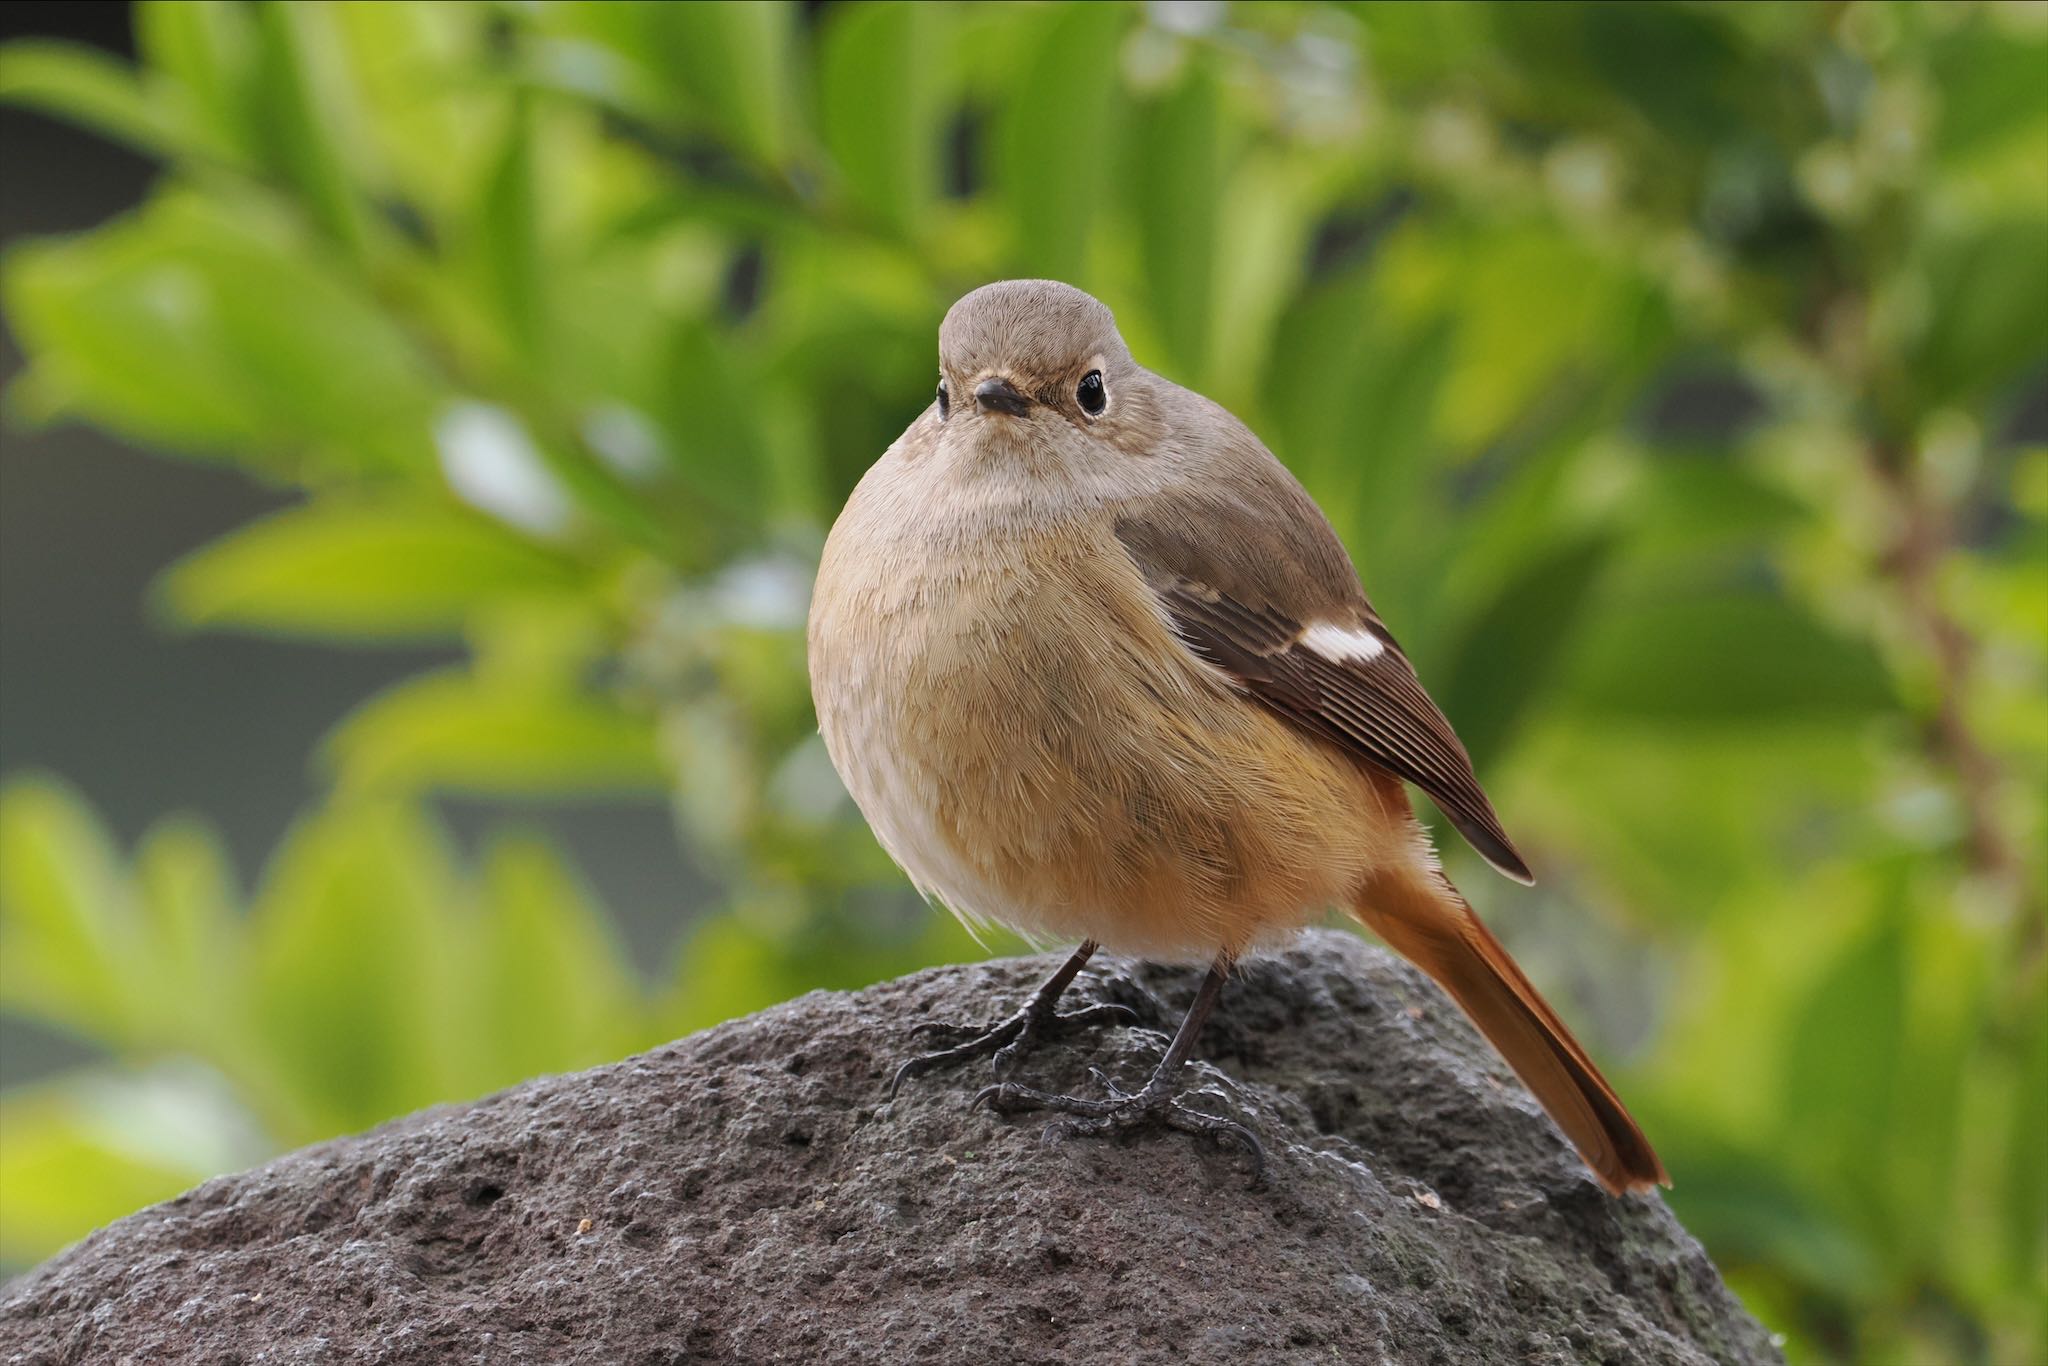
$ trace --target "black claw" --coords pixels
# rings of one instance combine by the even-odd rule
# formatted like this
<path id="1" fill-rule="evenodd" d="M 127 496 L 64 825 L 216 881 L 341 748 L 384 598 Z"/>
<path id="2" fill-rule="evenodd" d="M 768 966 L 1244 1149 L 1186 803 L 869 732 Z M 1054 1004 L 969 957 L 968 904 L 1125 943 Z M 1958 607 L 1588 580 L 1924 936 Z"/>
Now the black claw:
<path id="1" fill-rule="evenodd" d="M 1132 1093 L 1125 1092 L 1110 1076 L 1099 1067 L 1091 1065 L 1088 1069 L 1091 1079 L 1104 1090 L 1112 1101 L 1127 1101 L 1133 1098 Z"/>
<path id="2" fill-rule="evenodd" d="M 1000 1076 L 1028 1049 L 1046 1035 L 1099 1024 L 1134 1022 L 1139 1017 L 1122 1005 L 1103 1003 L 1067 1013 L 1034 1010 L 1032 1006 L 952 1047 L 907 1059 L 895 1070 L 886 1095 L 893 1100 L 904 1083 L 928 1071 L 983 1055 L 992 1055 L 992 1067 Z M 971 1027 L 925 1021 L 914 1028 L 918 1031 L 974 1033 Z"/>
<path id="3" fill-rule="evenodd" d="M 994 1113 L 1006 1113 L 1041 1108 L 1052 1108 L 1052 1104 L 1069 1098 L 1055 1096 L 1018 1083 L 1003 1081 L 985 1087 L 972 1098 L 968 1107 L 970 1111 L 985 1104 Z"/>
<path id="4" fill-rule="evenodd" d="M 892 1101 L 904 1082 L 926 1072 L 956 1061 L 962 1061 L 1001 1045 L 1013 1034 L 1020 1034 L 1025 1028 L 1019 1017 L 1013 1017 L 978 1036 L 954 1047 L 914 1057 L 903 1062 L 893 1075 L 887 1094 Z"/>
<path id="5" fill-rule="evenodd" d="M 1096 1068 L 1090 1071 L 1109 1094 L 1108 1100 L 1048 1093 L 1007 1081 L 986 1087 L 973 1098 L 970 1109 L 986 1104 L 993 1112 L 1004 1113 L 1041 1109 L 1063 1112 L 1066 1117 L 1051 1122 L 1042 1133 L 1043 1142 L 1052 1143 L 1075 1137 L 1107 1136 L 1152 1124 L 1208 1139 L 1220 1150 L 1234 1148 L 1248 1158 L 1252 1169 L 1249 1186 L 1262 1185 L 1267 1167 L 1264 1147 L 1253 1131 L 1243 1124 L 1185 1106 L 1165 1090 L 1148 1087 L 1137 1093 L 1126 1093 Z"/>
<path id="6" fill-rule="evenodd" d="M 1152 1124 L 1206 1137 L 1220 1149 L 1233 1146 L 1250 1158 L 1252 1187 L 1263 1183 L 1266 1167 L 1264 1148 L 1252 1130 L 1240 1123 L 1188 1107 L 1175 1098 L 1173 1079 L 1180 1074 L 1202 1024 L 1216 1003 L 1231 963 L 1221 956 L 1213 964 L 1158 1067 L 1139 1092 L 1126 1092 L 1097 1067 L 1088 1070 L 1107 1098 L 1097 1099 L 1048 1093 L 1004 1079 L 978 1090 L 969 1103 L 970 1111 L 985 1105 L 995 1113 L 1049 1109 L 1070 1116 L 1047 1125 L 1043 1137 L 1048 1143 L 1075 1135 L 1102 1135 Z M 958 1046 L 909 1060 L 899 1067 L 888 1090 L 892 1100 L 903 1082 L 932 1068 L 991 1052 L 993 1069 L 1000 1078 L 1025 1048 L 1043 1033 L 1105 1022 L 1138 1023 L 1137 1013 L 1118 1003 L 1098 1003 L 1062 1016 L 1053 1008 L 1058 996 L 1096 948 L 1090 940 L 1010 1019 Z"/>
<path id="7" fill-rule="evenodd" d="M 1170 1127 L 1207 1137 L 1221 1150 L 1234 1147 L 1249 1159 L 1252 1170 L 1248 1184 L 1254 1188 L 1263 1184 L 1267 1166 L 1265 1150 L 1255 1133 L 1245 1125 L 1183 1106 L 1174 1102 L 1165 1118 Z"/>
<path id="8" fill-rule="evenodd" d="M 1130 1007 L 1117 1003 L 1104 1002 L 1091 1005 L 1058 1017 L 1063 1027 L 1075 1027 L 1102 1022 L 1125 1025 L 1135 1025 L 1141 1022 L 1139 1014 Z"/>
<path id="9" fill-rule="evenodd" d="M 1012 1083 L 1001 1082 L 984 1087 L 971 1099 L 967 1108 L 970 1113 L 986 1104 L 992 1112 L 1000 1113 L 1006 1101 L 1013 1101 L 1013 1093 L 1026 1090 Z"/>

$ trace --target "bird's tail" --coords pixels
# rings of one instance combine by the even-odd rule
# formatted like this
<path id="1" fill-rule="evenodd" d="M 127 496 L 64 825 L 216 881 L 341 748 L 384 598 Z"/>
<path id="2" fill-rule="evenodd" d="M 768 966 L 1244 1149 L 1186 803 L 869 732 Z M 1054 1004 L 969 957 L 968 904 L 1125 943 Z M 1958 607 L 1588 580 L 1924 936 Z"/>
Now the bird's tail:
<path id="1" fill-rule="evenodd" d="M 1360 890 L 1352 909 L 1357 918 L 1444 988 L 1528 1086 L 1608 1192 L 1617 1194 L 1670 1184 L 1668 1174 L 1624 1106 L 1575 1039 L 1456 890 L 1441 875 L 1405 870 L 1375 876 Z"/>

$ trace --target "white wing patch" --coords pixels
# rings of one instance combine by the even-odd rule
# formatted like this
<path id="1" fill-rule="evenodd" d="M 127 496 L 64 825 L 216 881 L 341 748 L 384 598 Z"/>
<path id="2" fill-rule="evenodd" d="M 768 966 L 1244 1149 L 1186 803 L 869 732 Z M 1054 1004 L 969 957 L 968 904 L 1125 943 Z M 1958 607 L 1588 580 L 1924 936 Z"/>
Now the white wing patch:
<path id="1" fill-rule="evenodd" d="M 1338 626 L 1327 623 L 1317 623 L 1305 629 L 1299 639 L 1301 644 L 1332 662 L 1366 662 L 1374 659 L 1384 652 L 1384 643 L 1369 631 Z"/>

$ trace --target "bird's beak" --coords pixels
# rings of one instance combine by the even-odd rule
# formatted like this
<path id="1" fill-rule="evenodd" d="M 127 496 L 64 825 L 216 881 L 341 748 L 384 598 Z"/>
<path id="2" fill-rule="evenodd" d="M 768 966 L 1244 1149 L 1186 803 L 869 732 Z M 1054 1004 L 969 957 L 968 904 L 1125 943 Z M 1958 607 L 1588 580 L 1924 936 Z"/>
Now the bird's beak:
<path id="1" fill-rule="evenodd" d="M 974 392 L 977 405 L 982 412 L 996 411 L 1019 417 L 1027 415 L 1031 401 L 1007 380 L 1000 377 L 990 377 L 978 382 Z"/>

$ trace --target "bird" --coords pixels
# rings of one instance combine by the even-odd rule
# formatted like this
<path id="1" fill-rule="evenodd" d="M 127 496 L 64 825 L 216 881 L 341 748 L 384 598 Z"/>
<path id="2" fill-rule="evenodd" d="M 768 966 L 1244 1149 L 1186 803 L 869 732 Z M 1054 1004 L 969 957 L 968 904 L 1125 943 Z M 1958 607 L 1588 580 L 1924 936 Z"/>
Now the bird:
<path id="1" fill-rule="evenodd" d="M 807 629 L 808 668 L 819 727 L 833 765 L 881 844 L 919 890 L 973 927 L 994 922 L 1034 939 L 1080 945 L 1020 1010 L 963 1043 L 904 1061 L 889 1091 L 930 1070 L 991 1054 L 998 1078 L 1036 1043 L 1062 1029 L 1111 1024 L 1129 1013 L 1110 1003 L 1062 1014 L 1057 1001 L 1097 950 L 1210 969 L 1158 1065 L 1139 1091 L 1065 1096 L 1002 1079 L 974 1098 L 1001 1112 L 1051 1111 L 1064 1134 L 1106 1134 L 1153 1122 L 1261 1153 L 1250 1128 L 1184 1104 L 1175 1084 L 1230 973 L 1245 957 L 1278 947 L 1331 907 L 1343 908 L 1442 987 L 1525 1083 L 1605 1190 L 1617 1196 L 1670 1183 L 1660 1159 L 1596 1065 L 1445 874 L 1406 787 L 1419 787 L 1487 863 L 1519 884 L 1534 879 L 1477 780 L 1467 752 L 1364 592 L 1350 557 L 1322 511 L 1277 457 L 1224 407 L 1137 364 L 1106 305 L 1064 282 L 1015 278 L 984 285 L 956 301 L 938 328 L 939 378 L 933 400 L 858 481 L 823 545 Z"/>

